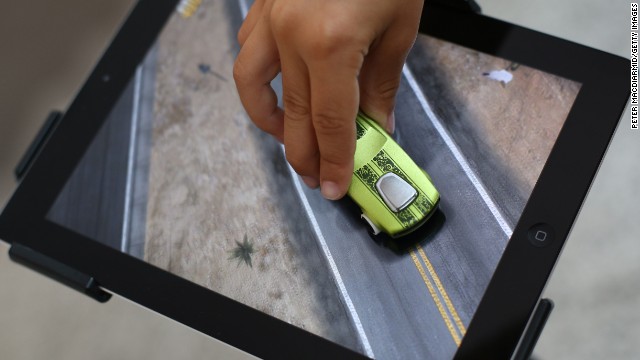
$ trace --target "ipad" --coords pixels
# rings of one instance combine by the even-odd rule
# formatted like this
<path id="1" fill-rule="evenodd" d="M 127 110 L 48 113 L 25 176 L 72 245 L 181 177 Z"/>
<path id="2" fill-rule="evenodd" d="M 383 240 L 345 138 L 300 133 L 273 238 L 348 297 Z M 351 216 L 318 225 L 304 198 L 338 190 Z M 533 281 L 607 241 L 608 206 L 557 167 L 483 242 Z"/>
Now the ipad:
<path id="1" fill-rule="evenodd" d="M 84 290 L 103 301 L 113 292 L 256 356 L 266 358 L 358 358 L 399 359 L 508 358 L 515 352 L 629 98 L 628 60 L 467 11 L 426 3 L 419 35 L 405 65 L 397 100 L 395 141 L 429 174 L 441 197 L 438 212 L 414 234 L 397 239 L 371 236 L 357 206 L 348 198 L 335 202 L 324 200 L 317 190 L 307 189 L 285 160 L 282 146 L 251 123 L 236 94 L 231 68 L 239 48 L 235 35 L 251 3 L 244 0 L 205 1 L 189 18 L 178 14 L 175 0 L 139 1 L 59 123 L 55 126 L 0 218 L 0 238 L 12 244 L 16 258 L 33 262 L 58 269 L 57 278 L 90 279 Z M 391 172 L 399 172 L 378 153 L 371 164 Z M 271 84 L 280 93 L 278 77 Z"/>

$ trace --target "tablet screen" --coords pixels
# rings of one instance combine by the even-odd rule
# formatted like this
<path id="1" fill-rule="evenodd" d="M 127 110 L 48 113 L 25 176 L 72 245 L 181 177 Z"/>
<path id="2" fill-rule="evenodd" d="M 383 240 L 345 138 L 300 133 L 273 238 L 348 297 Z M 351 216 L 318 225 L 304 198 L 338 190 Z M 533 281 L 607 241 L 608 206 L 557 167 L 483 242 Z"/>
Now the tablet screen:
<path id="1" fill-rule="evenodd" d="M 204 3 L 191 18 L 173 15 L 48 213 L 48 219 L 127 254 L 353 350 L 374 358 L 451 358 L 458 347 L 576 97 L 581 84 L 533 68 L 420 34 L 406 64 L 397 101 L 395 140 L 432 179 L 441 196 L 439 211 L 415 234 L 394 240 L 370 237 L 359 209 L 349 198 L 336 202 L 324 200 L 317 190 L 307 189 L 285 161 L 281 145 L 252 125 L 239 100 L 231 73 L 238 48 L 236 33 L 247 6 L 232 0 Z M 278 78 L 272 85 L 279 90 Z"/>

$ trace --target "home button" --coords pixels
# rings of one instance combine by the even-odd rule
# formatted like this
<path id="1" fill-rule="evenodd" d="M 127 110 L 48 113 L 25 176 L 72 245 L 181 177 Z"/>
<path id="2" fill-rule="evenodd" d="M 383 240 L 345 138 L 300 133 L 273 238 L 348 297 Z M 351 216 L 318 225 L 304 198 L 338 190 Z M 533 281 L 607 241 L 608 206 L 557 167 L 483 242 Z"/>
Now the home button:
<path id="1" fill-rule="evenodd" d="M 549 245 L 554 239 L 554 233 L 553 229 L 549 224 L 540 223 L 531 227 L 528 232 L 528 238 L 531 244 L 537 247 L 543 247 Z"/>

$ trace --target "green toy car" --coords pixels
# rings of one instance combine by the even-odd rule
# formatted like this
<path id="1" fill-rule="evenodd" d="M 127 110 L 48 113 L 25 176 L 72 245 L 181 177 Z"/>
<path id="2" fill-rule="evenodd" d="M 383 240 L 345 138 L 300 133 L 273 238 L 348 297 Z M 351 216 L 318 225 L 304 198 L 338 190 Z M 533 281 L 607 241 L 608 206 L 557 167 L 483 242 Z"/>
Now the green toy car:
<path id="1" fill-rule="evenodd" d="M 440 196 L 427 173 L 416 165 L 413 161 L 389 135 L 372 119 L 360 112 L 356 119 L 357 139 L 354 163 L 354 172 L 348 194 L 358 205 L 363 212 L 362 217 L 370 226 L 374 235 L 383 232 L 394 238 L 409 234 L 426 222 L 436 210 L 439 204 Z"/>

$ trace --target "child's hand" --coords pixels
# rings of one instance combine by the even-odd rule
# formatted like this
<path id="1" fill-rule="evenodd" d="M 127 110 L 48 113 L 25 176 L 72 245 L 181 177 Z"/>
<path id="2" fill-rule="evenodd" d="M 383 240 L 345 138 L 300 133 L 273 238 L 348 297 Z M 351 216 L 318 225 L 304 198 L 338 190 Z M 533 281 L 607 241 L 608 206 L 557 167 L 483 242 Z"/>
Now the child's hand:
<path id="1" fill-rule="evenodd" d="M 422 0 L 255 0 L 238 34 L 241 49 L 234 66 L 234 76 L 240 98 L 250 118 L 261 129 L 271 134 L 285 144 L 286 158 L 308 186 L 314 188 L 320 185 L 323 196 L 329 199 L 339 199 L 346 193 L 352 176 L 355 145 L 355 118 L 359 107 L 392 133 L 394 126 L 393 110 L 405 58 L 415 39 L 423 4 Z M 269 82 L 282 71 L 284 111 L 277 106 L 277 98 Z"/>

